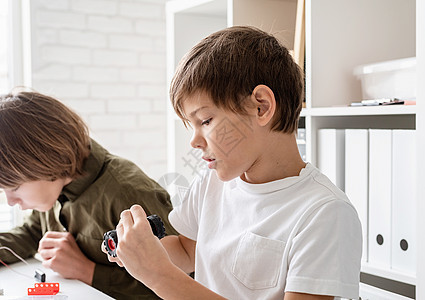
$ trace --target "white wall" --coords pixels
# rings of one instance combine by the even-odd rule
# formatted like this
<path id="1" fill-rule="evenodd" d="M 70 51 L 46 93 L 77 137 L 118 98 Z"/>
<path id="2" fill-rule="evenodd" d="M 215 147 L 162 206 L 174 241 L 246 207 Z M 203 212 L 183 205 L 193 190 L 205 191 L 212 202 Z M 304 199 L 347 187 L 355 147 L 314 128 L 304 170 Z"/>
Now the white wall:
<path id="1" fill-rule="evenodd" d="M 8 36 L 7 32 L 8 26 L 7 27 L 8 17 L 8 1 L 0 1 L 0 41 L 2 41 L 0 44 L 0 93 L 6 93 L 8 90 L 8 75 L 7 68 L 8 70 L 7 51 L 8 43 L 4 41 L 8 41 Z"/>
<path id="2" fill-rule="evenodd" d="M 166 84 L 165 13 L 165 0 L 31 0 L 32 70 L 32 87 L 38 91 L 57 97 L 80 114 L 89 126 L 92 136 L 111 152 L 134 161 L 150 176 L 156 180 L 166 173 L 166 95 L 168 88 Z"/>

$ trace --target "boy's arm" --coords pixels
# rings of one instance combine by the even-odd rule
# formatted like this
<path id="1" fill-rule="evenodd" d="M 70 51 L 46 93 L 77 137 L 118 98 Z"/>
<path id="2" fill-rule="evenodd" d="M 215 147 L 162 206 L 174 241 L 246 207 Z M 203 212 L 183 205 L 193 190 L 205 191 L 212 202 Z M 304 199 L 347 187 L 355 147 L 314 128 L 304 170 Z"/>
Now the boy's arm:
<path id="1" fill-rule="evenodd" d="M 194 272 L 195 262 L 195 256 L 196 242 L 182 235 L 177 236 L 166 236 L 161 240 L 162 244 L 167 251 L 168 255 L 173 263 L 186 273 L 188 274 Z"/>
<path id="2" fill-rule="evenodd" d="M 38 243 L 42 236 L 41 229 L 39 212 L 33 211 L 32 213 L 22 226 L 15 228 L 8 232 L 0 233 L 0 247 L 4 246 L 9 248 L 24 259 L 32 256 L 37 252 Z M 11 263 L 21 261 L 16 257 L 8 250 L 0 250 L 0 259 L 6 263 Z"/>
<path id="3" fill-rule="evenodd" d="M 132 208 L 121 213 L 121 220 L 117 227 L 118 242 L 117 254 L 119 261 L 133 277 L 142 282 L 156 293 L 160 297 L 166 299 L 172 298 L 197 299 L 224 299 L 205 287 L 190 277 L 184 272 L 193 270 L 195 242 L 183 237 L 171 237 L 164 240 L 164 245 L 153 235 L 149 224 L 146 218 L 146 214 L 140 206 L 135 205 L 131 207 Z M 179 266 L 174 264 L 174 260 Z M 186 270 L 183 271 L 180 267 Z"/>
<path id="4" fill-rule="evenodd" d="M 150 285 L 150 287 L 160 298 L 165 299 L 191 299 L 195 300 L 202 299 L 226 299 L 210 290 L 186 274 L 180 269 L 176 265 L 171 264 L 168 268 L 163 270 L 162 272 L 158 274 L 161 278 L 160 282 L 159 280 Z"/>
<path id="5" fill-rule="evenodd" d="M 136 280 L 128 280 L 131 278 L 125 269 L 117 267 L 115 264 L 106 265 L 98 263 L 95 267 L 95 274 L 98 274 L 93 277 L 92 286 L 97 289 L 98 289 L 116 299 L 131 299 L 135 297 L 135 295 L 140 295 L 140 298 L 152 299 L 156 299 L 154 292 L 149 290 L 140 282 Z M 119 283 L 120 289 L 117 288 L 117 283 Z"/>

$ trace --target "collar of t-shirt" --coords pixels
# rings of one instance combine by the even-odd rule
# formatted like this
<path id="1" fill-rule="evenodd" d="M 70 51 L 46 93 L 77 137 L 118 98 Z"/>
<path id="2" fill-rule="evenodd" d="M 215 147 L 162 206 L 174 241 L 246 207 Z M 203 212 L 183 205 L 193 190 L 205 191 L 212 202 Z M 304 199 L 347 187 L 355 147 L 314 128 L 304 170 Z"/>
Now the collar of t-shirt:
<path id="1" fill-rule="evenodd" d="M 301 181 L 305 178 L 310 175 L 315 168 L 310 163 L 306 163 L 306 165 L 300 172 L 298 176 L 294 176 L 261 184 L 256 184 L 248 183 L 244 181 L 239 177 L 235 179 L 237 186 L 242 189 L 250 193 L 257 194 L 263 194 L 272 192 L 284 189 L 292 186 L 297 183 Z"/>

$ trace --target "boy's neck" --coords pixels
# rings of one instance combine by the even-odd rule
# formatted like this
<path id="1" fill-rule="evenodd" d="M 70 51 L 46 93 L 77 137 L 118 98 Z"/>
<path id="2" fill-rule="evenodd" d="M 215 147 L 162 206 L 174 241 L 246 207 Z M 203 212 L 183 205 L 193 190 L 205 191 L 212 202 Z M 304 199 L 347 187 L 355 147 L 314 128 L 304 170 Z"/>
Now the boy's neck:
<path id="1" fill-rule="evenodd" d="M 262 142 L 265 144 L 262 148 L 262 152 L 255 163 L 251 167 L 251 168 L 241 175 L 241 179 L 247 182 L 256 184 L 269 182 L 299 175 L 301 171 L 307 164 L 301 158 L 296 142 L 295 134 L 286 134 L 275 132 L 269 132 L 270 136 Z"/>

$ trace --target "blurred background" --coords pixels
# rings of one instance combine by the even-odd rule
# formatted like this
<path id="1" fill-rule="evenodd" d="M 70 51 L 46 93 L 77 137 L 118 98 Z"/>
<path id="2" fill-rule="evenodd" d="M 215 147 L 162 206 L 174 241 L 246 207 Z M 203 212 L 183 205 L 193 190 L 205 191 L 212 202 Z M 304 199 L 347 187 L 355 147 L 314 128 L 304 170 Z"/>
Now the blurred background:
<path id="1" fill-rule="evenodd" d="M 76 111 L 88 124 L 92 137 L 111 152 L 132 160 L 142 168 L 149 176 L 156 180 L 166 172 L 166 95 L 165 0 L 30 0 L 0 0 L 0 93 L 8 93 L 13 86 L 24 86 L 31 87 L 37 91 L 57 98 Z M 0 217 L 0 230 L 10 227 L 10 217 Z M 6 206 L 4 198 L 0 206 L 3 216 L 10 213 L 10 208 Z"/>
<path id="2" fill-rule="evenodd" d="M 0 0 L 0 39 L 0 93 L 6 93 L 14 86 L 21 85 L 30 86 L 39 92 L 56 97 L 81 115 L 88 124 L 94 138 L 112 152 L 133 160 L 155 179 L 166 171 L 166 92 L 165 0 L 138 0 L 134 1 L 98 0 L 44 0 L 16 1 Z"/>

